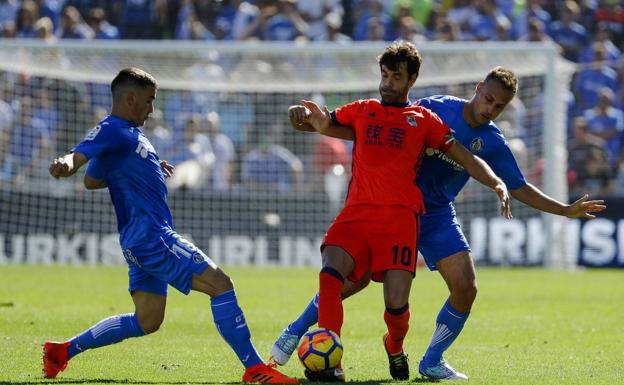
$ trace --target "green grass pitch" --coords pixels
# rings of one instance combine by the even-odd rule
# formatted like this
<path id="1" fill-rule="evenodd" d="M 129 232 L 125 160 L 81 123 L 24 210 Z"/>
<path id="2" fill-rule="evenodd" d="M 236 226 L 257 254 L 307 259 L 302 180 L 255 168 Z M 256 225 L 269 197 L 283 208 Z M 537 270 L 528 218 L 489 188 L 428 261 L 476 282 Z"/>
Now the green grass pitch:
<path id="1" fill-rule="evenodd" d="M 194 292 L 187 298 L 170 288 L 166 320 L 160 331 L 150 336 L 128 340 L 116 345 L 86 352 L 76 357 L 56 380 L 44 380 L 41 375 L 41 345 L 45 339 L 67 339 L 109 315 L 132 311 L 125 267 L 13 266 L 0 266 L 0 384 L 89 384 L 227 384 L 241 381 L 242 368 L 213 325 L 209 297 Z M 624 384 L 624 270 L 592 270 L 560 272 L 537 269 L 493 269 L 479 268 L 478 272 L 479 296 L 463 333 L 446 355 L 450 363 L 470 376 L 469 384 L 610 384 Z M 265 358 L 275 338 L 284 326 L 300 312 L 317 288 L 317 270 L 311 269 L 225 268 L 233 279 L 257 348 Z M 363 292 L 345 302 L 345 320 L 342 339 L 346 350 L 343 361 L 348 381 L 363 384 L 391 384 L 381 339 L 384 331 L 381 285 L 373 284 Z M 437 312 L 446 296 L 446 289 L 438 274 L 420 269 L 413 284 L 410 302 L 412 324 L 404 346 L 411 359 L 412 382 L 425 382 L 417 374 L 418 362 L 431 337 Z M 295 357 L 282 370 L 287 374 L 303 378 L 302 368 Z"/>

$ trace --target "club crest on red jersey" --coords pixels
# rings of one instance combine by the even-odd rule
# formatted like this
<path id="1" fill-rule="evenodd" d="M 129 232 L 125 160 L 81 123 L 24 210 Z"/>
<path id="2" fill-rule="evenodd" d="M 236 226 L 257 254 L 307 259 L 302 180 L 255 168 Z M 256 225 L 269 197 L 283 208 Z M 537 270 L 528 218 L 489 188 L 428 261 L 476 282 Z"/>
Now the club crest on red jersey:
<path id="1" fill-rule="evenodd" d="M 406 118 L 407 123 L 411 126 L 413 127 L 417 127 L 418 125 L 415 115 L 407 115 Z"/>

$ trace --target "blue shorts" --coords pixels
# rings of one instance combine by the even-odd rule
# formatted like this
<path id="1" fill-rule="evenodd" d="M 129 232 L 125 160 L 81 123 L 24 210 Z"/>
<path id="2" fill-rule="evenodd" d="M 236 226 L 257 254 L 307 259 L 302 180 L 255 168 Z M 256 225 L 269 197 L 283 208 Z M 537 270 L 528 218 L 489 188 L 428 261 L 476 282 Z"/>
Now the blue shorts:
<path id="1" fill-rule="evenodd" d="M 216 269 L 216 264 L 199 249 L 190 242 L 171 230 L 156 236 L 155 242 L 147 246 L 132 247 L 123 251 L 124 256 L 129 266 L 129 292 L 139 290 L 165 296 L 167 295 L 167 285 L 170 284 L 185 295 L 189 293 L 191 288 L 191 282 L 193 274 L 201 275 L 209 265 Z"/>
<path id="2" fill-rule="evenodd" d="M 470 248 L 466 239 L 457 220 L 454 206 L 450 205 L 448 207 L 432 209 L 434 210 L 427 209 L 427 213 L 420 216 L 420 232 L 418 246 L 418 250 L 423 256 L 427 265 L 430 270 L 436 270 L 436 263 L 440 260 L 459 252 L 465 251 L 469 252 Z"/>

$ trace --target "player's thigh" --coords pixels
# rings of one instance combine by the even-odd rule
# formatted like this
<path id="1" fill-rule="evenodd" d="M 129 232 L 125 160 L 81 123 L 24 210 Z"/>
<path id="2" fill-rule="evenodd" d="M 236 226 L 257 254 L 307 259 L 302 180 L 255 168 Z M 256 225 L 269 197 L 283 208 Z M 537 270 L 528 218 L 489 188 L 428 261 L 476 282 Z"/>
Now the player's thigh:
<path id="1" fill-rule="evenodd" d="M 418 242 L 418 249 L 423 256 L 427 265 L 430 270 L 436 270 L 439 262 L 448 257 L 461 252 L 470 252 L 470 248 L 455 215 L 454 210 L 450 209 L 443 212 L 432 214 L 429 213 L 420 217 L 420 230 Z"/>
<path id="2" fill-rule="evenodd" d="M 137 269 L 146 274 L 171 285 L 184 294 L 188 294 L 191 290 L 192 280 L 195 275 L 202 275 L 208 267 L 216 268 L 216 264 L 192 243 L 173 231 L 169 231 L 162 234 L 151 244 L 133 248 L 124 252 L 131 269 Z M 128 258 L 127 254 L 131 254 L 132 258 Z"/>
<path id="3" fill-rule="evenodd" d="M 476 290 L 476 273 L 472 257 L 468 251 L 460 251 L 439 260 L 436 265 L 437 269 L 445 281 L 451 291 L 471 291 Z"/>
<path id="4" fill-rule="evenodd" d="M 406 208 L 395 208 L 391 219 L 387 221 L 386 226 L 382 229 L 375 229 L 378 231 L 370 231 L 368 240 L 372 255 L 371 260 L 371 265 L 372 279 L 375 281 L 385 281 L 384 276 L 389 271 L 397 270 L 409 273 L 410 280 L 414 278 L 417 258 L 417 249 L 418 217 L 410 210 Z"/>
<path id="5" fill-rule="evenodd" d="M 350 249 L 355 249 L 354 247 L 344 246 L 347 243 L 343 240 L 340 246 L 331 244 L 329 245 L 324 245 L 322 251 L 323 267 L 330 267 L 341 273 L 343 277 L 349 276 L 353 271 L 356 265 L 355 258 L 342 247 Z"/>
<path id="6" fill-rule="evenodd" d="M 166 296 L 140 290 L 136 290 L 132 292 L 132 297 L 135 307 L 135 312 L 137 319 L 143 330 L 147 333 L 151 333 L 158 330 L 164 319 L 166 306 Z"/>

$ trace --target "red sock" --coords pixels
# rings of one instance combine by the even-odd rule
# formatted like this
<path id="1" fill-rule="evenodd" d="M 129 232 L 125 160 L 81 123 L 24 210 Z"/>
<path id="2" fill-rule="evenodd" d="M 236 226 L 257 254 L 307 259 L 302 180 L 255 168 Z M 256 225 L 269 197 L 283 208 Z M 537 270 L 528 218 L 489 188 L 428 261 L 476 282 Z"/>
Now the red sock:
<path id="1" fill-rule="evenodd" d="M 384 314 L 384 319 L 388 329 L 388 336 L 385 341 L 387 351 L 392 355 L 400 353 L 403 349 L 403 341 L 409 329 L 409 322 L 410 314 L 408 304 L 404 308 L 400 309 L 396 312 L 391 309 L 392 313 L 389 312 L 387 308 Z"/>
<path id="2" fill-rule="evenodd" d="M 326 328 L 340 335 L 343 318 L 343 310 L 341 294 L 344 283 L 344 280 L 336 270 L 326 267 L 321 270 L 319 277 L 319 288 L 318 311 L 318 324 L 320 328 Z"/>

